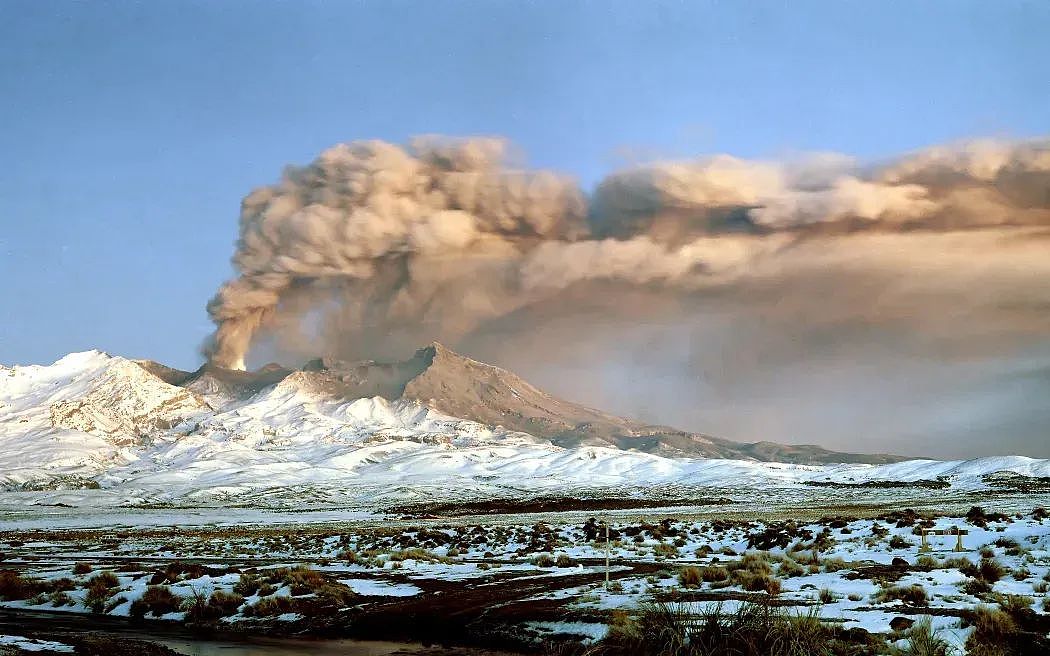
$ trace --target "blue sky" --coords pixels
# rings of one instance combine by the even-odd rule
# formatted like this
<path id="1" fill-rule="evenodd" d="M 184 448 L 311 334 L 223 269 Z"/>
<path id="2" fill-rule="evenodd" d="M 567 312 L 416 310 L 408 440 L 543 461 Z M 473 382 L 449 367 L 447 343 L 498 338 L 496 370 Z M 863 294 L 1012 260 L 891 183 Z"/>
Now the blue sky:
<path id="1" fill-rule="evenodd" d="M 417 133 L 504 134 L 521 146 L 531 164 L 570 171 L 589 186 L 605 172 L 631 159 L 723 152 L 750 157 L 829 149 L 877 159 L 934 142 L 979 135 L 1027 136 L 1047 133 L 1050 119 L 1050 2 L 793 2 L 789 3 L 495 2 L 22 2 L 6 0 L 0 27 L 0 277 L 0 363 L 48 362 L 69 351 L 96 348 L 193 369 L 199 362 L 196 347 L 211 329 L 203 305 L 230 271 L 240 198 L 253 187 L 275 180 L 286 163 L 304 163 L 335 142 L 364 138 L 403 139 Z"/>

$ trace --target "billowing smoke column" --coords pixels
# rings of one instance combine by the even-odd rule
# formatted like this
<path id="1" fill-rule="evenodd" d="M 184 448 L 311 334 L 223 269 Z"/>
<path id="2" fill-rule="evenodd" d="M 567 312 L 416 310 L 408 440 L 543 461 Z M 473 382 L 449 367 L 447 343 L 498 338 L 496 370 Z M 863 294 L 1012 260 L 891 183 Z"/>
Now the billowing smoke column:
<path id="1" fill-rule="evenodd" d="M 390 293 L 410 285 L 410 262 L 415 258 L 455 258 L 459 253 L 508 250 L 514 252 L 545 241 L 574 239 L 586 233 L 584 197 L 573 181 L 547 172 L 512 171 L 502 167 L 505 143 L 497 139 L 451 140 L 431 137 L 416 139 L 407 149 L 379 141 L 340 144 L 322 153 L 309 167 L 289 169 L 280 184 L 255 190 L 243 201 L 238 246 L 233 262 L 242 275 L 222 287 L 207 309 L 219 328 L 206 351 L 212 362 L 241 369 L 254 332 L 268 320 L 286 295 L 298 285 L 326 279 L 369 281 L 394 278 Z"/>
<path id="2" fill-rule="evenodd" d="M 843 267 L 860 258 L 874 259 L 869 249 L 886 246 L 889 260 L 900 266 L 901 243 L 878 242 L 877 235 L 943 234 L 996 228 L 995 240 L 1040 245 L 1024 254 L 1037 260 L 1047 243 L 1045 227 L 1050 225 L 1050 139 L 1018 142 L 981 141 L 928 149 L 879 166 L 863 166 L 843 156 L 822 155 L 789 163 L 754 162 L 723 156 L 694 161 L 657 163 L 616 172 L 600 183 L 589 200 L 572 179 L 550 172 L 508 168 L 503 140 L 423 137 L 404 147 L 375 140 L 336 145 L 306 167 L 289 169 L 279 183 L 257 189 L 244 199 L 234 263 L 240 277 L 224 284 L 207 308 L 218 329 L 204 349 L 209 360 L 224 367 L 243 368 L 246 355 L 261 328 L 295 337 L 305 319 L 322 317 L 307 339 L 313 352 L 354 351 L 347 343 L 386 344 L 403 337 L 406 345 L 428 338 L 455 339 L 489 322 L 588 284 L 607 282 L 686 295 L 749 277 L 782 275 L 785 267 L 804 268 L 817 259 L 828 265 L 835 259 L 820 248 L 804 251 L 815 240 L 834 240 Z M 954 262 L 964 263 L 988 246 L 955 241 Z M 940 256 L 916 239 L 916 258 Z M 863 251 L 857 257 L 848 249 L 866 234 Z"/>

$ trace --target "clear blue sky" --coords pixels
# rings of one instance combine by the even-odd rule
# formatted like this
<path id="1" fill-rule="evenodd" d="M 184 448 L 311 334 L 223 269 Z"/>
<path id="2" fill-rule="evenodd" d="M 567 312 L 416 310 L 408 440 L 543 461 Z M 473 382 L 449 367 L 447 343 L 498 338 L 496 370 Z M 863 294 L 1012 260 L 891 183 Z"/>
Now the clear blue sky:
<path id="1" fill-rule="evenodd" d="M 229 269 L 240 198 L 252 187 L 276 179 L 286 162 L 303 163 L 334 142 L 364 138 L 399 140 L 423 132 L 506 135 L 519 144 L 534 165 L 568 170 L 590 184 L 625 157 L 728 152 L 743 156 L 771 156 L 799 150 L 835 150 L 876 158 L 927 144 L 974 135 L 1025 136 L 1050 132 L 1050 6 L 1049 2 L 563 2 L 303 2 L 239 1 L 108 3 L 4 0 L 0 13 L 0 363 L 48 362 L 69 351 L 93 348 L 195 368 L 197 344 L 211 330 L 203 306 Z"/>

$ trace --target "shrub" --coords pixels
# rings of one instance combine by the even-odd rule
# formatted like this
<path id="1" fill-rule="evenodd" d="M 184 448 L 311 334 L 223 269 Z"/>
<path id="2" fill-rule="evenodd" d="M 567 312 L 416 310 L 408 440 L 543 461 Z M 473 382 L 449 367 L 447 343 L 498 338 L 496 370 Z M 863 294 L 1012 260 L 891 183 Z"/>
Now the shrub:
<path id="1" fill-rule="evenodd" d="M 849 566 L 843 559 L 835 557 L 837 558 L 825 558 L 822 562 L 824 572 L 830 573 L 839 571 L 850 568 Z"/>
<path id="2" fill-rule="evenodd" d="M 780 581 L 768 574 L 743 570 L 736 570 L 732 572 L 732 581 L 747 591 L 752 592 L 765 592 L 771 595 L 779 594 L 781 587 Z"/>
<path id="3" fill-rule="evenodd" d="M 244 615 L 252 617 L 268 617 L 275 616 L 287 613 L 296 612 L 296 602 L 292 598 L 281 596 L 269 596 L 259 600 L 254 604 L 245 608 Z"/>
<path id="4" fill-rule="evenodd" d="M 705 656 L 709 655 L 768 656 L 821 655 L 841 652 L 845 646 L 836 639 L 834 631 L 823 624 L 815 614 L 793 616 L 774 606 L 762 603 L 743 603 L 734 612 L 723 612 L 720 605 L 704 611 L 699 618 L 692 618 L 683 606 L 668 604 L 650 604 L 642 607 L 636 619 L 620 616 L 614 618 L 608 635 L 595 652 L 587 653 L 648 656 Z"/>
<path id="5" fill-rule="evenodd" d="M 183 598 L 173 592 L 166 585 L 150 585 L 141 598 L 132 603 L 130 610 L 131 616 L 141 618 L 148 612 L 158 617 L 165 614 L 178 611 L 183 603 Z"/>
<path id="6" fill-rule="evenodd" d="M 92 572 L 92 567 L 89 563 L 85 562 L 77 562 L 73 567 L 73 573 L 76 575 L 81 575 L 86 574 Z"/>
<path id="7" fill-rule="evenodd" d="M 549 553 L 542 553 L 532 558 L 531 563 L 539 567 L 553 567 L 556 561 Z"/>
<path id="8" fill-rule="evenodd" d="M 119 586 L 119 579 L 112 572 L 106 571 L 95 575 L 88 580 L 86 584 L 88 588 L 96 587 L 101 588 L 113 588 Z"/>
<path id="9" fill-rule="evenodd" d="M 235 614 L 244 601 L 242 596 L 235 593 L 231 594 L 217 589 L 209 597 L 195 591 L 192 598 L 183 603 L 183 608 L 187 613 L 187 620 L 194 622 L 207 622 L 214 621 L 227 616 Z"/>
<path id="10" fill-rule="evenodd" d="M 1010 572 L 1009 568 L 1003 566 L 997 560 L 986 558 L 981 560 L 978 569 L 980 578 L 990 583 L 994 583 L 998 581 Z"/>
<path id="11" fill-rule="evenodd" d="M 672 557 L 678 555 L 678 549 L 672 544 L 661 542 L 653 546 L 653 554 L 659 557 Z"/>
<path id="12" fill-rule="evenodd" d="M 686 587 L 699 587 L 702 583 L 704 579 L 701 570 L 696 567 L 684 567 L 679 570 L 678 575 L 678 579 L 680 584 Z"/>
<path id="13" fill-rule="evenodd" d="M 792 559 L 788 558 L 779 564 L 778 573 L 781 577 L 788 578 L 802 576 L 806 573 L 805 569 L 798 563 Z"/>
<path id="14" fill-rule="evenodd" d="M 1017 616 L 1021 614 L 1025 611 L 1031 608 L 1034 602 L 1033 598 L 1028 596 L 1008 594 L 1000 597 L 998 600 L 999 605 L 1002 610 L 1012 616 Z"/>
<path id="15" fill-rule="evenodd" d="M 708 566 L 700 568 L 700 574 L 703 581 L 708 582 L 724 581 L 730 578 L 730 573 L 727 568 L 718 566 Z"/>
<path id="16" fill-rule="evenodd" d="M 360 561 L 358 555 L 353 549 L 347 549 L 339 553 L 338 557 L 343 560 L 347 561 L 348 564 L 358 564 Z"/>
<path id="17" fill-rule="evenodd" d="M 562 553 L 557 557 L 556 564 L 557 567 L 562 568 L 574 567 L 576 565 L 576 561 L 566 554 Z"/>
<path id="18" fill-rule="evenodd" d="M 967 640 L 965 646 L 968 654 L 1007 654 L 1011 653 L 1006 646 L 1017 640 L 1018 628 L 1013 619 L 1005 612 L 985 606 L 979 606 L 974 609 L 973 617 L 968 621 L 974 628 Z"/>
<path id="19" fill-rule="evenodd" d="M 987 593 L 992 590 L 992 586 L 981 578 L 970 578 L 961 585 L 962 591 L 973 596 L 979 596 Z"/>
<path id="20" fill-rule="evenodd" d="M 325 584 L 326 580 L 322 574 L 306 566 L 295 566 L 297 567 L 281 571 L 281 582 L 285 585 L 289 586 L 293 596 L 297 596 L 310 594 Z"/>
<path id="21" fill-rule="evenodd" d="M 127 599 L 123 596 L 118 596 L 110 599 L 107 603 L 104 610 L 107 614 L 112 612 L 114 610 L 119 606 L 127 602 Z"/>
<path id="22" fill-rule="evenodd" d="M 930 618 L 926 617 L 915 623 L 908 632 L 909 641 L 907 647 L 896 652 L 899 656 L 949 656 L 955 652 L 948 642 L 936 636 L 932 628 L 932 622 Z"/>
<path id="23" fill-rule="evenodd" d="M 939 564 L 936 558 L 925 554 L 920 556 L 915 563 L 916 568 L 927 570 L 936 569 Z"/>
<path id="24" fill-rule="evenodd" d="M 392 552 L 388 557 L 389 561 L 398 562 L 410 560 L 425 562 L 450 562 L 449 558 L 440 556 L 424 549 L 418 548 L 409 548 L 403 550 Z"/>
<path id="25" fill-rule="evenodd" d="M 899 600 L 907 604 L 917 606 L 925 606 L 928 602 L 927 595 L 923 587 L 919 585 L 912 585 L 910 586 L 892 586 L 884 587 L 877 592 L 875 596 L 876 601 L 881 603 Z"/>
<path id="26" fill-rule="evenodd" d="M 259 589 L 262 583 L 258 575 L 251 573 L 242 573 L 239 578 L 238 582 L 233 587 L 234 592 L 242 596 L 250 596 L 256 593 Z"/>
<path id="27" fill-rule="evenodd" d="M 818 600 L 823 604 L 829 604 L 834 602 L 836 598 L 834 594 L 829 588 L 823 588 L 819 590 L 818 596 Z"/>
<path id="28" fill-rule="evenodd" d="M 892 549 L 905 549 L 913 546 L 911 542 L 899 535 L 893 535 L 889 541 L 889 547 Z"/>
<path id="29" fill-rule="evenodd" d="M 43 591 L 46 587 L 44 583 L 40 580 L 23 576 L 17 572 L 10 570 L 2 570 L 0 573 L 0 599 L 9 601 L 29 599 Z"/>

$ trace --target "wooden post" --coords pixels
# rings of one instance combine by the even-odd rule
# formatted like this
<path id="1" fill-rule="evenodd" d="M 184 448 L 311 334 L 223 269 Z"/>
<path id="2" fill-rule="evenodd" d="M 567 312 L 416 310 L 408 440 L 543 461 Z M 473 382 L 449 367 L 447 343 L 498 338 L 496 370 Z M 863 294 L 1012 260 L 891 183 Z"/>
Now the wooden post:
<path id="1" fill-rule="evenodd" d="M 929 544 L 928 539 L 927 529 L 923 528 L 920 528 L 921 536 L 921 543 L 919 548 L 919 552 L 922 553 L 931 551 L 931 548 Z"/>
<path id="2" fill-rule="evenodd" d="M 961 552 L 965 551 L 962 540 L 962 534 L 961 530 L 957 527 L 955 527 L 956 533 L 957 541 L 956 545 L 954 549 L 955 552 Z"/>
<path id="3" fill-rule="evenodd" d="M 605 551 L 605 590 L 608 591 L 610 584 L 610 532 L 608 519 L 605 523 L 606 548 Z"/>

